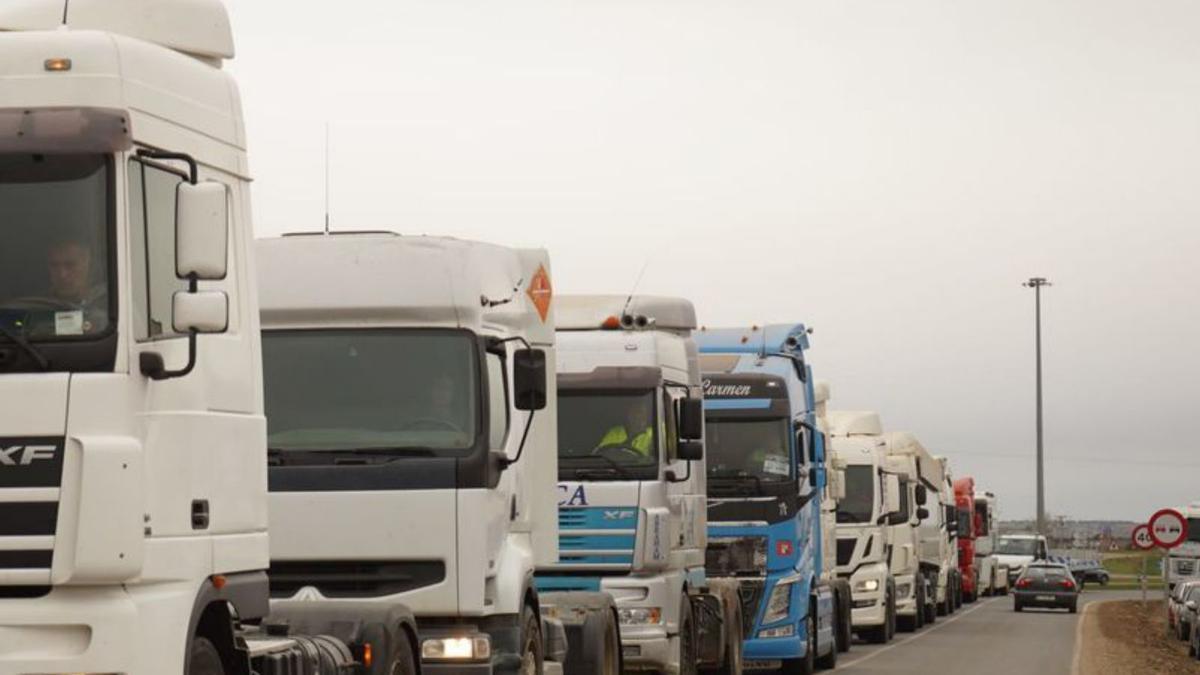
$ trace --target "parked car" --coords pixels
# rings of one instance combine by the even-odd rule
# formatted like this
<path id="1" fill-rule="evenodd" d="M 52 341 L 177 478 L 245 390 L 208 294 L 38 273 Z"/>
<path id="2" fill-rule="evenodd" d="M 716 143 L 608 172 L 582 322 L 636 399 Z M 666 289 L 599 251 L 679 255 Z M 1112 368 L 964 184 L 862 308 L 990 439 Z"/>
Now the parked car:
<path id="1" fill-rule="evenodd" d="M 1069 568 L 1062 564 L 1042 562 L 1034 562 L 1027 565 L 1013 587 L 1014 611 L 1019 612 L 1028 607 L 1066 608 L 1070 613 L 1076 613 L 1079 586 Z"/>
<path id="2" fill-rule="evenodd" d="M 1181 622 L 1181 616 L 1184 605 L 1184 597 L 1191 589 L 1200 585 L 1200 580 L 1193 580 L 1177 584 L 1168 596 L 1167 609 L 1167 618 L 1168 628 L 1181 640 L 1189 640 L 1190 630 L 1185 630 Z"/>
<path id="3" fill-rule="evenodd" d="M 1176 635 L 1182 641 L 1190 641 L 1193 627 L 1197 624 L 1198 608 L 1200 608 L 1200 584 L 1193 583 L 1185 590 L 1181 597 L 1178 610 Z"/>
<path id="4" fill-rule="evenodd" d="M 1103 568 L 1099 561 L 1091 560 L 1086 561 L 1082 561 L 1080 567 L 1076 572 L 1077 579 L 1079 580 L 1081 586 L 1087 583 L 1098 583 L 1101 585 L 1108 585 L 1110 578 L 1109 572 Z"/>

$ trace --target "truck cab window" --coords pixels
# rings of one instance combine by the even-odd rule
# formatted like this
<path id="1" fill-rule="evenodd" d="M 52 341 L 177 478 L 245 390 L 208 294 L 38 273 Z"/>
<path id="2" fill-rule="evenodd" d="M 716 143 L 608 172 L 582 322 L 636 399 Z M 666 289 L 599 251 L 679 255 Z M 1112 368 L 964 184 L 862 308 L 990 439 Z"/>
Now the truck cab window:
<path id="1" fill-rule="evenodd" d="M 137 340 L 144 341 L 178 336 L 172 325 L 172 305 L 174 292 L 187 290 L 187 282 L 177 278 L 175 264 L 176 188 L 185 179 L 181 173 L 135 158 L 128 163 L 131 266 L 133 274 L 133 301 L 134 335 Z"/>
<path id="2" fill-rule="evenodd" d="M 110 266 L 111 194 L 111 161 L 104 155 L 46 155 L 10 153 L 0 155 L 0 218 L 6 237 L 0 256 L 0 326 L 32 342 L 89 339 L 108 333 L 114 321 L 115 297 Z"/>

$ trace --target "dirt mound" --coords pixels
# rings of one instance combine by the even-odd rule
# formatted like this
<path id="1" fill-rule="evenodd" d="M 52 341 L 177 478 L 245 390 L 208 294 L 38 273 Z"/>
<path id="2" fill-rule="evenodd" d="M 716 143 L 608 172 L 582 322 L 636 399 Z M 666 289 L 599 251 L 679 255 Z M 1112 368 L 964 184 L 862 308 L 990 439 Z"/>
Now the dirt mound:
<path id="1" fill-rule="evenodd" d="M 1162 600 L 1144 604 L 1137 600 L 1119 600 L 1099 603 L 1088 608 L 1083 620 L 1078 675 L 1200 675 L 1200 662 L 1188 656 L 1186 644 L 1167 636 L 1165 613 Z"/>

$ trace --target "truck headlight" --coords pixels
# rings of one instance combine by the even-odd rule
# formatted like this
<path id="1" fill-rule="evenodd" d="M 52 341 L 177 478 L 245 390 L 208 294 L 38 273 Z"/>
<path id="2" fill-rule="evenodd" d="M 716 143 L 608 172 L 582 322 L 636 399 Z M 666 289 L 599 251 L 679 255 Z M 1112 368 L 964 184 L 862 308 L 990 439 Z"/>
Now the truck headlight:
<path id="1" fill-rule="evenodd" d="M 472 635 L 470 636 L 460 636 L 429 638 L 422 640 L 422 660 L 435 661 L 469 661 L 490 659 L 491 653 L 489 635 Z"/>
<path id="2" fill-rule="evenodd" d="M 790 614 L 792 592 L 798 577 L 789 577 L 781 580 L 774 585 L 768 600 L 762 623 L 767 624 L 786 619 Z"/>
<path id="3" fill-rule="evenodd" d="M 620 625 L 648 625 L 661 623 L 662 616 L 660 607 L 649 607 L 645 608 L 618 608 L 618 617 Z"/>
<path id="4" fill-rule="evenodd" d="M 861 580 L 855 583 L 853 590 L 857 592 L 874 592 L 878 590 L 880 585 L 878 580 L 874 579 L 869 579 L 865 580 Z"/>
<path id="5" fill-rule="evenodd" d="M 897 599 L 904 599 L 908 598 L 912 590 L 913 586 L 911 583 L 903 583 L 901 584 L 897 584 L 896 589 Z"/>

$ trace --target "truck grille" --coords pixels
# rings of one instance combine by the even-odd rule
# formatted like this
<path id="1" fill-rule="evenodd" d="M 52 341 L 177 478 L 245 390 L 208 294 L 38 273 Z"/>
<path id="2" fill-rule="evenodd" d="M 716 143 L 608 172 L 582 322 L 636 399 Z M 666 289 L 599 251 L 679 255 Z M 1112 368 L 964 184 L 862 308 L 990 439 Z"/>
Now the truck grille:
<path id="1" fill-rule="evenodd" d="M 445 579 L 445 564 L 439 561 L 274 561 L 269 572 L 271 597 L 282 598 L 291 597 L 302 588 L 311 586 L 328 598 L 360 598 L 393 595 L 440 583 Z"/>
<path id="2" fill-rule="evenodd" d="M 854 538 L 839 538 L 837 541 L 837 556 L 836 560 L 838 566 L 845 566 L 851 563 L 858 539 Z"/>
<path id="3" fill-rule="evenodd" d="M 57 525 L 63 465 L 64 441 L 63 437 L 0 438 L 0 570 L 5 571 L 10 586 L 27 586 L 43 588 L 49 584 Z"/>
<path id="4" fill-rule="evenodd" d="M 611 506 L 599 507 L 575 507 L 559 506 L 559 561 L 555 567 L 561 569 L 625 570 L 632 567 L 638 517 L 638 509 L 634 507 Z"/>
<path id="5" fill-rule="evenodd" d="M 706 574 L 716 577 L 763 576 L 766 565 L 767 555 L 766 553 L 767 538 L 762 536 L 730 537 L 710 536 L 706 550 Z"/>

